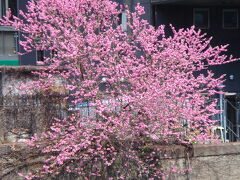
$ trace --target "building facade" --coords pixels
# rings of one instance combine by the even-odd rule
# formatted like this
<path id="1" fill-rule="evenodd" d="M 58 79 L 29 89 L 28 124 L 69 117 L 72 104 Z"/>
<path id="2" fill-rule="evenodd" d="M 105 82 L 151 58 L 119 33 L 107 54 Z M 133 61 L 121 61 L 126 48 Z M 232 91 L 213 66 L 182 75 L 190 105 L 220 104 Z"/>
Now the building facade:
<path id="1" fill-rule="evenodd" d="M 22 35 L 13 28 L 9 27 L 0 26 L 0 65 L 11 65 L 15 66 L 22 65 L 36 65 L 36 59 L 40 57 L 39 53 L 35 52 L 30 53 L 20 56 L 19 57 L 18 52 L 24 52 L 21 46 L 19 46 L 19 40 L 23 39 Z M 2 17 L 6 15 L 6 11 L 10 8 L 12 12 L 13 15 L 18 16 L 19 16 L 19 10 L 26 11 L 27 0 L 1 0 L 0 3 L 0 17 Z"/>

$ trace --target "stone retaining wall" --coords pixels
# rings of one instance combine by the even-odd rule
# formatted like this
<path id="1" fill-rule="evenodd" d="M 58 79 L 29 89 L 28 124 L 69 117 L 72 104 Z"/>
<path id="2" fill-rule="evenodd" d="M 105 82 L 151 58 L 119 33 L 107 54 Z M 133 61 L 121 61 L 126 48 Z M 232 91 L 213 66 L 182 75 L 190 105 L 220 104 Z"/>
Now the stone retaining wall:
<path id="1" fill-rule="evenodd" d="M 185 152 L 184 154 L 184 149 L 180 148 L 181 150 L 177 160 L 166 160 L 172 162 L 168 164 L 175 164 L 182 169 L 186 168 L 190 168 L 193 170 L 189 174 L 173 176 L 169 179 L 174 180 L 240 180 L 240 143 L 223 143 L 219 144 L 195 145 L 193 145 L 192 152 L 187 158 Z"/>
<path id="2" fill-rule="evenodd" d="M 167 150 L 170 156 L 174 157 L 174 159 L 169 158 L 164 160 L 166 163 L 166 165 L 175 165 L 183 169 L 190 167 L 193 170 L 189 173 L 184 175 L 170 175 L 169 180 L 240 180 L 240 171 L 239 167 L 240 163 L 240 143 L 227 143 L 225 144 L 218 144 L 198 145 L 194 145 L 191 152 L 187 158 L 186 153 L 187 148 L 182 146 L 168 146 Z M 42 157 L 38 155 L 38 152 L 32 152 L 22 143 L 13 143 L 7 144 L 0 145 L 0 180 L 21 180 L 23 179 L 16 174 L 19 172 L 25 172 L 41 164 Z M 76 177 L 72 178 L 69 176 L 63 176 L 65 177 L 53 178 L 48 179 L 63 180 L 79 180 Z"/>

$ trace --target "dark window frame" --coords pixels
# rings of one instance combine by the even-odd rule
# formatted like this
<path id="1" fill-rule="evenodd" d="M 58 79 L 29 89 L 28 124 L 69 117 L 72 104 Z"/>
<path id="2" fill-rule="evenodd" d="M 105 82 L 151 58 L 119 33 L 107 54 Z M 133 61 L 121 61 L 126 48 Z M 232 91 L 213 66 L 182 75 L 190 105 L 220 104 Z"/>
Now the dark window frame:
<path id="1" fill-rule="evenodd" d="M 36 61 L 39 61 L 44 62 L 45 56 L 45 51 L 43 50 L 36 50 Z"/>
<path id="2" fill-rule="evenodd" d="M 0 50 L 0 57 L 1 56 L 14 56 L 18 55 L 18 32 L 14 31 L 0 31 L 0 35 L 2 38 L 1 47 L 4 49 L 0 49 L 2 50 L 2 54 Z M 9 36 L 11 33 L 12 39 L 12 44 L 11 49 L 12 49 L 12 53 L 6 53 L 10 51 L 10 49 L 7 48 L 9 47 L 7 43 L 8 43 L 8 39 L 5 38 L 9 37 L 7 38 L 11 37 Z"/>
<path id="3" fill-rule="evenodd" d="M 14 16 L 18 16 L 18 1 L 16 0 L 0 0 L 0 18 L 1 18 L 6 15 L 7 10 L 10 8 L 12 7 L 10 6 L 14 6 L 14 9 L 12 9 L 12 13 Z"/>
<path id="4" fill-rule="evenodd" d="M 193 24 L 196 28 L 201 29 L 210 29 L 210 9 L 208 8 L 193 8 Z M 208 21 L 206 26 L 198 26 L 196 23 L 196 12 L 198 12 L 199 11 L 206 11 L 208 15 L 207 19 Z"/>
<path id="5" fill-rule="evenodd" d="M 239 16 L 238 9 L 234 8 L 229 9 L 231 8 L 224 8 L 222 11 L 222 28 L 225 29 L 238 29 L 239 27 L 239 21 L 238 23 L 239 19 Z M 225 26 L 225 12 L 236 12 L 237 13 L 236 16 L 237 14 L 236 22 L 236 26 L 229 27 Z"/>

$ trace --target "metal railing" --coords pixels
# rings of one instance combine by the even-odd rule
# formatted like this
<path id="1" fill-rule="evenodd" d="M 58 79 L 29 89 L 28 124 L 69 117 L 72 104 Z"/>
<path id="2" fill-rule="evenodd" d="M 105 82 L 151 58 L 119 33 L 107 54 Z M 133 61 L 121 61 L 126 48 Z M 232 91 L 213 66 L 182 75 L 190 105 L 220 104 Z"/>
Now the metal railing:
<path id="1" fill-rule="evenodd" d="M 234 142 L 239 140 L 239 133 L 237 129 L 238 123 L 237 118 L 238 114 L 237 111 L 238 113 L 238 108 L 233 105 L 229 100 L 225 98 L 224 101 L 224 112 L 223 110 L 224 116 L 224 120 L 226 124 L 225 128 L 227 129 L 225 129 L 226 137 L 225 142 Z M 229 107 L 233 109 L 236 113 L 236 125 L 234 125 L 232 121 L 228 118 L 227 113 L 227 108 L 229 108 Z"/>
<path id="2" fill-rule="evenodd" d="M 227 126 L 225 127 L 227 127 L 226 131 L 229 143 L 230 142 L 234 142 L 238 140 L 239 139 L 239 135 L 237 135 L 237 134 L 234 130 L 234 126 L 232 122 L 228 119 L 227 120 Z"/>

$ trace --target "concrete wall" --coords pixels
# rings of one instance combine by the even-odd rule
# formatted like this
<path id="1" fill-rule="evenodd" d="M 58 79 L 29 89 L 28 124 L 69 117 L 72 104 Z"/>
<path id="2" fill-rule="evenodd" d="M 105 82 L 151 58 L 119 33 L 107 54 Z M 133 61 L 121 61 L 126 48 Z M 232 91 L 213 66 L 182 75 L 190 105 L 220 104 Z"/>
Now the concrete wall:
<path id="1" fill-rule="evenodd" d="M 47 96 L 46 92 L 39 91 L 35 90 L 25 90 L 19 89 L 20 85 L 24 84 L 30 81 L 38 79 L 38 76 L 31 73 L 31 71 L 40 71 L 42 67 L 40 66 L 0 66 L 0 144 L 5 143 L 17 142 L 21 142 L 26 141 L 29 137 L 35 133 L 40 133 L 50 126 L 51 123 L 54 116 L 59 117 L 63 115 L 66 104 L 63 103 L 63 96 L 58 94 L 62 92 L 62 87 L 61 82 L 56 77 L 56 82 L 51 91 L 55 93 L 53 96 Z"/>
<path id="2" fill-rule="evenodd" d="M 35 80 L 39 78 L 31 73 L 31 71 L 39 71 L 41 68 L 41 66 L 0 66 L 0 74 L 1 76 L 0 81 L 1 87 L 0 91 L 0 95 L 4 96 L 11 95 L 22 95 L 27 94 L 29 95 L 34 93 L 33 91 L 29 91 L 23 90 L 20 89 L 20 85 L 24 84 L 35 79 Z"/>
<path id="3" fill-rule="evenodd" d="M 228 143 L 224 144 L 195 145 L 191 149 L 180 146 L 169 146 L 164 148 L 167 153 L 172 157 L 176 159 L 174 160 L 170 158 L 165 160 L 165 166 L 170 165 L 175 165 L 183 169 L 188 167 L 192 168 L 192 172 L 188 173 L 184 175 L 174 175 L 172 172 L 167 180 L 236 180 L 240 179 L 240 171 L 239 167 L 240 161 L 240 143 Z M 5 180 L 13 179 L 16 180 L 23 180 L 16 174 L 19 172 L 25 172 L 40 165 L 43 158 L 42 156 L 36 155 L 40 152 L 32 151 L 21 143 L 14 143 L 8 144 L 0 145 L 0 179 Z M 67 175 L 56 178 L 43 178 L 50 180 L 80 180 L 80 178 L 74 177 L 69 176 L 71 175 Z M 186 156 L 186 152 L 190 152 L 188 157 Z"/>
<path id="4" fill-rule="evenodd" d="M 193 145 L 192 153 L 189 154 L 189 159 L 184 153 L 178 155 L 179 159 L 175 161 L 172 161 L 172 163 L 177 165 L 182 168 L 190 168 L 193 170 L 188 174 L 175 176 L 175 174 L 168 179 L 175 180 L 236 180 L 240 179 L 240 169 L 238 168 L 240 164 L 240 143 L 227 143 L 223 144 L 219 144 L 197 145 Z"/>
<path id="5" fill-rule="evenodd" d="M 192 159 L 191 160 L 191 166 L 193 170 L 191 174 L 190 175 L 191 179 L 196 180 L 236 180 L 240 179 L 240 169 L 238 168 L 240 164 L 240 144 L 238 143 L 228 143 L 230 144 L 208 145 L 204 145 L 194 146 L 194 155 Z"/>

